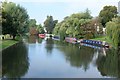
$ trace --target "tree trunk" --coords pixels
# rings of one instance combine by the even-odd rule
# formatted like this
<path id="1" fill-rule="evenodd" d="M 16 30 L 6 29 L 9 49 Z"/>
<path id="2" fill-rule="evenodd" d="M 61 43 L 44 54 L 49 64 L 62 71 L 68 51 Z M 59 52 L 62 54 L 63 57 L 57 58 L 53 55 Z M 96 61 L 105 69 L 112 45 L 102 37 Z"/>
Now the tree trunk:
<path id="1" fill-rule="evenodd" d="M 15 40 L 16 35 L 13 35 L 13 40 Z"/>

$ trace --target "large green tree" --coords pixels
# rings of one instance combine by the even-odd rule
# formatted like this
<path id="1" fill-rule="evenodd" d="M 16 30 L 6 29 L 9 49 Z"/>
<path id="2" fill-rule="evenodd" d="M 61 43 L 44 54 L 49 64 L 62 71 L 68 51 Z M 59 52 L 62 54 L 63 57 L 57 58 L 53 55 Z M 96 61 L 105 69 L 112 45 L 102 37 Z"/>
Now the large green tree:
<path id="1" fill-rule="evenodd" d="M 47 16 L 47 18 L 44 23 L 44 27 L 46 28 L 47 33 L 51 34 L 52 33 L 55 26 L 58 21 L 57 20 L 53 20 L 53 17 L 51 16 Z"/>
<path id="2" fill-rule="evenodd" d="M 19 5 L 14 4 L 16 3 L 10 2 L 2 2 L 2 34 L 9 34 L 13 36 L 13 38 L 14 40 L 16 35 L 22 35 L 26 30 L 27 25 L 28 27 L 27 22 L 29 17 L 25 8 Z"/>
<path id="3" fill-rule="evenodd" d="M 102 25 L 105 27 L 105 24 L 110 21 L 113 20 L 111 19 L 117 16 L 117 7 L 115 6 L 104 6 L 104 8 L 100 11 L 99 16 L 101 20 Z"/>
<path id="4" fill-rule="evenodd" d="M 69 37 L 84 38 L 89 38 L 93 37 L 93 33 L 94 33 L 92 29 L 95 29 L 93 28 L 95 27 L 91 26 L 92 16 L 91 17 L 90 13 L 88 9 L 84 12 L 79 13 L 75 13 L 71 15 L 64 18 L 64 20 L 56 25 L 53 32 L 55 34 L 60 35 L 60 38 L 61 36 L 63 40 L 65 38 L 63 37 L 69 36 Z"/>
<path id="5" fill-rule="evenodd" d="M 2 10 L 1 6 L 2 4 L 0 2 L 0 36 L 2 33 Z"/>
<path id="6" fill-rule="evenodd" d="M 120 17 L 116 18 L 113 18 L 112 21 L 111 21 L 106 24 L 106 28 L 107 32 L 106 30 L 107 35 L 109 38 L 110 39 L 111 39 L 114 45 L 114 46 L 119 47 L 120 45 Z"/>

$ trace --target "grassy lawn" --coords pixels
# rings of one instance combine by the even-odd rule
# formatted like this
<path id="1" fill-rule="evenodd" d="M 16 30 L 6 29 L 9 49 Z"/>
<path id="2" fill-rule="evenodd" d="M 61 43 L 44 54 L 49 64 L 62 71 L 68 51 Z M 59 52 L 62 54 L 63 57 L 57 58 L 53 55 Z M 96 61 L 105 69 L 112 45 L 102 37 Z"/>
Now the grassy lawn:
<path id="1" fill-rule="evenodd" d="M 17 43 L 19 41 L 11 40 L 2 40 L 2 42 L 0 42 L 0 48 L 3 49 L 4 49 L 12 45 Z M 1 47 L 1 45 L 2 45 L 2 46 Z"/>
<path id="2" fill-rule="evenodd" d="M 96 40 L 105 41 L 110 44 L 112 44 L 112 41 L 106 36 L 102 36 L 102 37 L 90 39 L 92 40 Z"/>

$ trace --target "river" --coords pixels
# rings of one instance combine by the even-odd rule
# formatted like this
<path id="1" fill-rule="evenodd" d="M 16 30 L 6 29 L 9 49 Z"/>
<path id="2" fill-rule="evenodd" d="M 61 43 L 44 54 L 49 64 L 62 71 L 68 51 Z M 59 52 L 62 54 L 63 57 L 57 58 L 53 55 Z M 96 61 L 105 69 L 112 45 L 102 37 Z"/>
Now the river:
<path id="1" fill-rule="evenodd" d="M 23 43 L 19 43 L 7 49 L 2 52 L 2 77 L 7 78 L 119 78 L 120 76 L 120 58 L 117 51 L 113 49 L 95 48 L 88 47 L 86 46 L 82 46 L 78 44 L 71 44 L 66 42 L 62 42 L 53 40 L 50 38 L 46 39 L 42 39 L 35 37 L 37 36 L 32 36 L 27 39 L 25 39 Z"/>

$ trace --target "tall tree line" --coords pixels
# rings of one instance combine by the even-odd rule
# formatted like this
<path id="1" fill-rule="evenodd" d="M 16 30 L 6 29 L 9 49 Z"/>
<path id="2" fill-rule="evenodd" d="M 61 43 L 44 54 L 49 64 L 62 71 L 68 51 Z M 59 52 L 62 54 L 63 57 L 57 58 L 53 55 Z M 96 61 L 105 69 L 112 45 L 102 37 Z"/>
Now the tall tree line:
<path id="1" fill-rule="evenodd" d="M 95 36 L 95 32 L 96 34 L 95 28 L 96 30 L 95 23 L 96 25 L 97 26 L 102 27 L 100 23 L 99 24 L 98 20 L 95 19 L 97 18 L 92 18 L 91 14 L 90 16 L 90 12 L 87 8 L 85 12 L 77 13 L 75 13 L 69 16 L 65 17 L 63 21 L 62 21 L 56 25 L 53 32 L 54 34 L 58 34 L 63 38 L 67 36 L 71 37 L 75 37 L 79 39 L 80 38 L 87 38 L 85 39 L 94 38 Z M 97 21 L 94 21 L 95 20 Z"/>
<path id="2" fill-rule="evenodd" d="M 2 14 L 2 16 L 0 16 L 0 21 L 2 24 L 2 29 L 1 28 L 0 30 L 2 30 L 2 33 L 3 35 L 8 34 L 9 34 L 14 37 L 12 38 L 15 39 L 16 35 L 20 36 L 24 35 L 24 34 L 29 32 L 31 27 L 34 27 L 36 31 L 37 29 L 38 33 L 44 33 L 44 30 L 41 24 L 38 24 L 37 26 L 36 21 L 35 19 L 30 19 L 26 9 L 18 4 L 16 4 L 12 2 L 10 2 L 4 1 L 3 3 L 2 1 L 2 6 L 0 10 L 1 10 Z"/>

